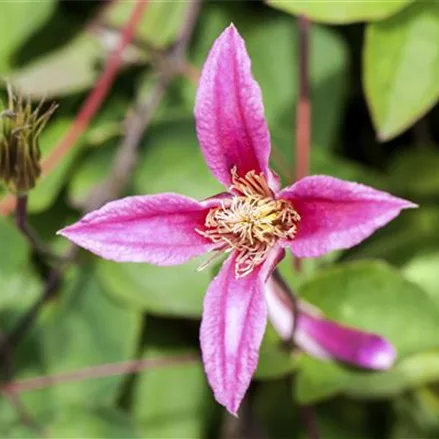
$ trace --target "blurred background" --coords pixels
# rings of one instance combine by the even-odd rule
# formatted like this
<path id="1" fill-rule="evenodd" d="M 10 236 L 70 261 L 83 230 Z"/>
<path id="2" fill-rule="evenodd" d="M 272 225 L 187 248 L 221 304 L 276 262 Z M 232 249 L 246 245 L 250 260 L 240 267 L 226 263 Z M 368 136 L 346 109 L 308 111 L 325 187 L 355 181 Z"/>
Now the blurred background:
<path id="1" fill-rule="evenodd" d="M 14 199 L 3 187 L 0 200 L 0 360 L 3 381 L 0 402 L 0 437 L 278 438 L 391 439 L 439 437 L 439 130 L 439 5 L 435 0 L 355 1 L 150 1 L 0 1 L 0 77 L 36 104 L 45 98 L 44 110 L 53 100 L 60 105 L 41 135 L 42 177 L 28 195 L 28 222 L 39 238 L 32 240 L 14 224 Z M 204 293 L 217 267 L 196 273 L 200 259 L 179 267 L 161 268 L 144 264 L 114 264 L 73 248 L 55 232 L 80 218 L 85 212 L 109 200 L 125 195 L 175 191 L 199 199 L 223 190 L 206 168 L 195 136 L 193 109 L 198 74 L 213 42 L 232 21 L 246 41 L 255 77 L 261 86 L 273 145 L 272 164 L 287 185 L 296 176 L 295 147 L 300 54 L 297 16 L 309 17 L 309 77 L 312 118 L 310 174 L 320 173 L 364 183 L 419 203 L 421 208 L 408 211 L 358 247 L 315 260 L 304 260 L 299 272 L 288 256 L 279 267 L 291 288 L 334 320 L 386 336 L 398 349 L 398 360 L 392 371 L 369 372 L 338 363 L 324 362 L 285 348 L 270 325 L 263 342 L 258 369 L 237 420 L 214 402 L 199 359 L 198 331 Z M 1 86 L 2 111 L 8 109 L 6 86 Z M 314 421 L 310 423 L 302 407 L 312 407 Z"/>

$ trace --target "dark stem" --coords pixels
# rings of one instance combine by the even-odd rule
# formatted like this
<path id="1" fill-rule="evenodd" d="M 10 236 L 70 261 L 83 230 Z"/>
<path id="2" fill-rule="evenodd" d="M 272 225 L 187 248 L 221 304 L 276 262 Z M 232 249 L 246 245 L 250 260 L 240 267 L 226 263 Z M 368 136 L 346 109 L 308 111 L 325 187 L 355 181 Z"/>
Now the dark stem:
<path id="1" fill-rule="evenodd" d="M 299 407 L 300 416 L 304 425 L 309 439 L 319 439 L 319 433 L 317 420 L 315 411 L 312 406 L 307 406 L 303 405 Z"/>
<path id="2" fill-rule="evenodd" d="M 18 345 L 32 325 L 35 319 L 43 305 L 54 296 L 60 287 L 61 277 L 61 271 L 54 269 L 52 269 L 46 282 L 43 293 L 38 300 L 22 318 L 14 329 L 8 335 L 6 343 L 12 349 Z"/>
<path id="3" fill-rule="evenodd" d="M 199 356 L 192 353 L 182 355 L 136 360 L 132 360 L 121 362 L 104 364 L 90 367 L 74 371 L 25 379 L 18 381 L 9 383 L 4 386 L 3 390 L 12 393 L 20 393 L 62 384 L 99 378 L 122 375 L 139 372 L 151 369 L 175 365 L 195 363 L 201 361 Z"/>
<path id="4" fill-rule="evenodd" d="M 27 218 L 27 206 L 28 198 L 26 194 L 17 196 L 17 200 L 15 210 L 15 221 L 18 228 L 29 242 L 34 252 L 40 255 L 48 258 L 54 260 L 58 260 L 62 258 L 55 254 L 40 240 L 38 236 L 29 224 Z"/>
<path id="5" fill-rule="evenodd" d="M 35 432 L 38 436 L 43 437 L 48 437 L 44 430 L 32 417 L 28 412 L 24 404 L 20 400 L 18 395 L 12 392 L 2 389 L 1 393 L 10 404 L 15 410 L 19 418 L 21 423 L 27 427 Z"/>
<path id="6" fill-rule="evenodd" d="M 28 199 L 27 195 L 18 195 L 17 198 L 17 202 L 15 212 L 15 218 L 17 226 L 22 233 L 23 233 L 30 243 L 33 249 L 40 253 L 42 252 L 43 245 L 40 242 L 34 231 L 32 230 L 27 221 L 27 203 Z"/>

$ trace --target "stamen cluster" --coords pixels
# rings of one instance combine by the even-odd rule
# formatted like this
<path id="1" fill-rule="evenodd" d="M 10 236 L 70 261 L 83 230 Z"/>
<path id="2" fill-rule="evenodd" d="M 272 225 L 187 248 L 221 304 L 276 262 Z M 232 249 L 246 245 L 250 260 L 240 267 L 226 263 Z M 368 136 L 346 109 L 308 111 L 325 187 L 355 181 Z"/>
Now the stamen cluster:
<path id="1" fill-rule="evenodd" d="M 232 184 L 230 191 L 234 196 L 223 201 L 221 206 L 211 209 L 206 217 L 205 224 L 206 229 L 202 231 L 196 230 L 201 234 L 216 243 L 222 244 L 217 250 L 228 252 L 233 250 L 237 251 L 235 267 L 235 274 L 237 278 L 245 276 L 265 260 L 269 251 L 275 244 L 278 239 L 293 239 L 297 231 L 297 227 L 300 220 L 300 216 L 289 201 L 275 199 L 262 174 L 257 174 L 253 171 L 248 172 L 243 178 L 238 176 L 235 167 L 232 171 Z"/>

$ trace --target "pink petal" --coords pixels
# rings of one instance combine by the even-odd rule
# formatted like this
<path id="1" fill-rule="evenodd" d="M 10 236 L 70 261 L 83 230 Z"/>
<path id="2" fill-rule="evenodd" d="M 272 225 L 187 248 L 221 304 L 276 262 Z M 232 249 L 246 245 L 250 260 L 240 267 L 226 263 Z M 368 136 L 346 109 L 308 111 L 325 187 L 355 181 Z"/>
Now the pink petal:
<path id="1" fill-rule="evenodd" d="M 270 151 L 270 138 L 265 119 L 261 91 L 251 72 L 251 63 L 243 40 L 234 26 L 230 25 L 215 42 L 204 65 L 196 97 L 195 115 L 198 138 L 204 155 L 208 165 L 215 177 L 227 187 L 231 185 L 231 168 L 237 166 L 239 176 L 243 176 L 249 171 L 263 172 L 271 184 L 276 184 L 268 166 Z"/>
<path id="2" fill-rule="evenodd" d="M 300 312 L 298 319 L 295 341 L 303 350 L 322 358 L 332 358 L 365 368 L 379 370 L 384 370 L 392 367 L 396 359 L 396 351 L 392 344 L 382 337 L 378 335 L 343 326 L 335 322 L 323 319 L 304 312 Z"/>
<path id="3" fill-rule="evenodd" d="M 232 254 L 223 265 L 220 272 L 213 280 L 205 297 L 203 316 L 200 331 L 200 339 L 204 366 L 210 384 L 214 392 L 216 400 L 227 408 L 229 412 L 236 415 L 238 409 L 248 387 L 257 365 L 259 348 L 265 331 L 267 312 L 264 296 L 264 284 L 275 263 L 279 259 L 280 251 L 275 249 L 265 263 L 256 268 L 251 274 L 239 279 L 235 278 L 234 268 L 236 255 Z"/>
<path id="4" fill-rule="evenodd" d="M 266 285 L 265 292 L 269 316 L 271 323 L 282 339 L 288 341 L 294 334 L 294 341 L 301 349 L 311 355 L 319 358 L 339 360 L 364 368 L 380 370 L 391 368 L 396 358 L 395 348 L 381 336 L 346 327 L 335 322 L 324 319 L 309 309 L 311 305 L 298 301 L 298 307 L 296 327 L 294 325 L 293 305 L 290 299 L 273 278 L 270 278 Z"/>
<path id="5" fill-rule="evenodd" d="M 194 200 L 180 195 L 168 193 L 148 196 L 133 196 L 108 203 L 103 207 L 88 214 L 78 222 L 58 232 L 80 246 L 104 258 L 121 262 L 145 262 L 161 265 L 168 265 L 179 264 L 213 249 L 216 246 L 194 230 L 202 227 L 209 207 L 217 202 L 212 200 L 201 203 Z"/>
<path id="6" fill-rule="evenodd" d="M 293 203 L 301 218 L 297 235 L 293 240 L 287 243 L 295 255 L 299 257 L 317 257 L 333 250 L 349 248 L 359 243 L 370 235 L 376 230 L 389 222 L 397 216 L 402 209 L 418 207 L 410 202 L 393 196 L 385 192 L 376 190 L 361 184 L 353 183 L 326 176 L 312 176 L 303 178 L 293 185 L 284 189 L 278 194 L 278 198 L 287 199 Z"/>

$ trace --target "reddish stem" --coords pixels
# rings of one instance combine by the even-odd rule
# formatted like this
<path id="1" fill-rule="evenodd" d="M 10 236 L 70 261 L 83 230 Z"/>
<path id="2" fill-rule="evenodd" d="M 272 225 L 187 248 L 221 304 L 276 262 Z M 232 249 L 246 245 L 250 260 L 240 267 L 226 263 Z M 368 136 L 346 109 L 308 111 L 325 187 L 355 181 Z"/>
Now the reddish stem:
<path id="1" fill-rule="evenodd" d="M 309 174 L 311 131 L 311 107 L 310 96 L 309 73 L 309 21 L 306 17 L 300 16 L 298 20 L 299 32 L 299 93 L 296 111 L 296 169 L 295 174 L 296 180 L 304 177 Z"/>
<path id="2" fill-rule="evenodd" d="M 311 141 L 311 106 L 310 95 L 309 72 L 309 20 L 303 16 L 299 16 L 298 20 L 299 36 L 299 87 L 298 99 L 296 109 L 296 124 L 295 128 L 296 138 L 296 146 L 295 150 L 296 160 L 295 177 L 297 181 L 309 174 Z M 294 258 L 294 266 L 297 271 L 301 271 L 301 262 L 298 258 Z"/>
<path id="3" fill-rule="evenodd" d="M 108 59 L 103 72 L 96 82 L 94 87 L 82 105 L 75 119 L 65 135 L 47 158 L 42 163 L 43 173 L 48 174 L 73 147 L 78 139 L 84 132 L 99 109 L 108 93 L 122 64 L 122 58 L 123 52 L 133 38 L 135 30 L 141 19 L 144 11 L 148 3 L 148 0 L 137 0 L 130 17 L 123 29 L 119 43 L 117 47 Z M 11 196 L 7 196 L 0 204 L 0 212 L 5 215 L 10 214 L 15 207 L 15 198 Z"/>
<path id="4" fill-rule="evenodd" d="M 201 359 L 195 354 L 186 354 L 186 355 L 138 360 L 132 360 L 123 362 L 106 364 L 90 367 L 79 370 L 51 375 L 43 376 L 16 381 L 4 385 L 1 391 L 11 393 L 19 393 L 31 391 L 51 386 L 97 378 L 107 377 L 133 373 L 149 369 L 196 362 Z"/>

